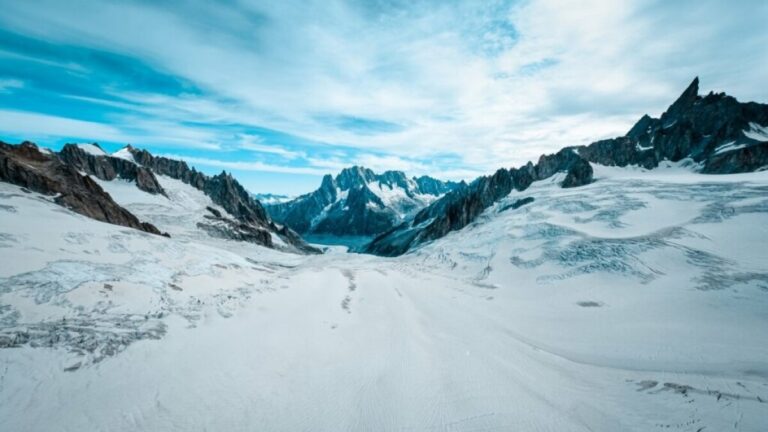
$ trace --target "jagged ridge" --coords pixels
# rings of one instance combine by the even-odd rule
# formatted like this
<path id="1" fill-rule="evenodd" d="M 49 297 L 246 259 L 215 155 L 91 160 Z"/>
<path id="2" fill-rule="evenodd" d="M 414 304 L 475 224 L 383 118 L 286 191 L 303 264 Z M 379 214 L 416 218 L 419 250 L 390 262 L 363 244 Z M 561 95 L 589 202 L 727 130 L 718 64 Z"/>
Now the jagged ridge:
<path id="1" fill-rule="evenodd" d="M 100 221 L 133 228 L 150 233 L 160 235 L 160 231 L 152 224 L 140 221 L 135 215 L 119 205 L 95 182 L 87 176 L 81 175 L 75 167 L 64 162 L 53 153 L 41 151 L 34 143 L 26 142 L 19 145 L 8 144 L 0 141 L 0 180 L 26 188 L 47 195 L 56 195 L 53 201 L 75 212 Z"/>
<path id="2" fill-rule="evenodd" d="M 367 168 L 355 166 L 343 170 L 334 178 L 330 174 L 323 177 L 320 188 L 315 191 L 287 202 L 266 206 L 267 210 L 274 219 L 302 233 L 365 236 L 372 236 L 385 231 L 400 223 L 405 217 L 422 208 L 439 196 L 458 187 L 457 183 L 445 182 L 425 176 L 409 179 L 402 171 L 387 171 L 379 175 Z"/>
<path id="3" fill-rule="evenodd" d="M 302 251 L 316 253 L 320 251 L 305 242 L 297 235 L 284 227 L 279 227 L 271 221 L 261 204 L 250 195 L 231 174 L 224 172 L 214 176 L 208 176 L 188 166 L 185 162 L 156 156 L 145 150 L 127 146 L 123 149 L 134 161 L 108 155 L 95 155 L 85 151 L 76 144 L 66 144 L 59 154 L 64 161 L 87 173 L 104 180 L 112 180 L 117 177 L 134 181 L 139 189 L 152 193 L 166 195 L 154 174 L 164 175 L 181 181 L 203 192 L 235 218 L 232 220 L 220 214 L 214 216 L 208 215 L 212 223 L 200 224 L 200 228 L 212 235 L 255 243 L 268 247 L 275 247 L 271 234 L 278 235 L 287 243 Z"/>
<path id="4" fill-rule="evenodd" d="M 450 193 L 417 214 L 411 219 L 377 237 L 361 249 L 365 252 L 386 256 L 401 255 L 417 245 L 439 238 L 472 222 L 479 214 L 513 189 L 524 190 L 532 181 L 545 179 L 558 172 L 567 172 L 561 187 L 575 187 L 592 182 L 592 169 L 588 162 L 614 166 L 636 165 L 647 168 L 656 168 L 663 159 L 675 162 L 688 157 L 699 164 L 703 173 L 734 173 L 754 171 L 768 167 L 768 118 L 768 105 L 751 102 L 742 104 L 734 98 L 723 93 L 711 93 L 704 97 L 698 96 L 698 76 L 658 120 L 645 114 L 625 136 L 596 142 L 589 145 L 566 148 L 553 155 L 542 155 L 535 166 L 530 162 L 522 168 L 501 169 L 491 177 L 481 177 L 468 186 Z"/>

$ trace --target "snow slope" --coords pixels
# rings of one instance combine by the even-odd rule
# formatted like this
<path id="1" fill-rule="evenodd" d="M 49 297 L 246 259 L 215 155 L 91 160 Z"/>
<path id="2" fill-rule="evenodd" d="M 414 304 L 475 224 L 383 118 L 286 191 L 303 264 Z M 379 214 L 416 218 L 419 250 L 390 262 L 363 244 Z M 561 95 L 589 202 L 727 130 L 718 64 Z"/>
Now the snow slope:
<path id="1" fill-rule="evenodd" d="M 596 182 L 583 188 L 560 189 L 555 178 L 540 182 L 488 209 L 476 223 L 402 257 L 391 259 L 331 251 L 321 256 L 297 256 L 233 242 L 202 241 L 182 233 L 168 239 L 93 221 L 52 205 L 47 199 L 0 183 L 0 261 L 0 312 L 3 336 L 28 333 L 30 341 L 0 351 L 0 430 L 223 431 L 279 430 L 348 431 L 373 430 L 670 431 L 768 430 L 768 257 L 768 173 L 706 177 L 674 165 L 652 171 L 595 167 Z M 507 205 L 527 196 L 535 200 L 516 209 Z M 170 215 L 165 229 L 185 219 Z"/>

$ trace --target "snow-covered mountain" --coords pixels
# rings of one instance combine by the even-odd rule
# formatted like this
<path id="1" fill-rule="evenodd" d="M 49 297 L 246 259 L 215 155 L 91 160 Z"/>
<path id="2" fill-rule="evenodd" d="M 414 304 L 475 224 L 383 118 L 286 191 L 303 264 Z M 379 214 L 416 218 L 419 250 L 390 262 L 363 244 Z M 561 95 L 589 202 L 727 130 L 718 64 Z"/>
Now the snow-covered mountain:
<path id="1" fill-rule="evenodd" d="M 396 227 L 380 235 L 361 249 L 365 252 L 388 256 L 403 254 L 417 246 L 441 237 L 452 231 L 460 229 L 472 222 L 486 209 L 511 192 L 525 190 L 533 181 L 544 180 L 558 173 L 565 173 L 560 186 L 566 188 L 584 185 L 592 182 L 592 169 L 590 163 L 613 166 L 637 166 L 652 170 L 664 163 L 688 160 L 702 173 L 717 174 L 750 172 L 768 169 L 768 105 L 751 102 L 743 103 L 723 93 L 698 96 L 699 81 L 696 77 L 677 100 L 657 119 L 644 115 L 625 136 L 596 142 L 586 146 L 569 147 L 551 155 L 542 155 L 536 164 L 530 163 L 518 168 L 501 168 L 492 176 L 479 178 L 467 187 L 459 188 L 433 203 Z"/>
<path id="2" fill-rule="evenodd" d="M 767 429 L 768 301 L 768 231 L 759 228 L 768 225 L 768 172 L 715 176 L 702 175 L 687 167 L 666 163 L 654 170 L 593 165 L 595 182 L 576 189 L 561 189 L 562 173 L 501 198 L 467 226 L 397 259 L 344 253 L 334 249 L 323 255 L 290 254 L 252 244 L 196 235 L 189 221 L 206 196 L 181 181 L 158 177 L 167 196 L 189 203 L 190 216 L 167 212 L 158 193 L 157 209 L 127 180 L 102 181 L 133 210 L 171 230 L 169 238 L 94 220 L 57 205 L 54 197 L 0 182 L 0 421 L 0 430 L 19 431 L 147 430 L 317 430 L 565 430 L 569 431 L 736 430 L 761 432 Z M 130 205 L 129 193 L 140 197 L 141 205 Z"/>
<path id="3" fill-rule="evenodd" d="M 199 234 L 247 242 L 304 253 L 319 251 L 305 243 L 297 234 L 286 227 L 274 224 L 258 201 L 254 200 L 230 174 L 224 173 L 211 177 L 190 168 L 184 162 L 155 156 L 146 151 L 127 146 L 112 155 L 107 154 L 98 144 L 67 144 L 56 154 L 28 142 L 15 146 L 0 142 L 0 180 L 21 186 L 39 193 L 57 195 L 55 202 L 86 216 L 102 221 L 138 229 L 155 234 L 176 234 L 183 228 L 185 235 Z M 180 214 L 187 216 L 182 223 L 173 218 Z"/>
<path id="4" fill-rule="evenodd" d="M 377 224 L 379 213 L 412 219 L 375 239 L 373 252 L 394 257 L 345 253 L 346 248 L 328 247 L 324 254 L 299 254 L 310 250 L 292 230 L 276 225 L 230 174 L 207 177 L 182 163 L 128 147 L 108 156 L 97 144 L 67 145 L 59 154 L 30 144 L 0 144 L 0 428 L 4 431 L 359 430 L 748 431 L 768 431 L 768 252 L 768 142 L 766 105 L 739 102 L 724 95 L 696 96 L 697 81 L 658 119 L 644 117 L 626 136 L 563 150 L 517 169 L 503 169 L 469 184 L 455 185 L 356 168 L 325 178 L 320 190 L 291 202 L 315 215 L 307 227 L 324 222 L 344 233 Z"/>
<path id="5" fill-rule="evenodd" d="M 401 171 L 387 171 L 379 175 L 367 168 L 356 166 L 342 170 L 335 178 L 328 174 L 323 178 L 320 188 L 313 192 L 283 203 L 265 206 L 273 219 L 303 234 L 330 234 L 340 236 L 371 236 L 386 231 L 446 193 L 458 187 L 457 183 L 445 182 L 425 176 L 409 178 Z"/>

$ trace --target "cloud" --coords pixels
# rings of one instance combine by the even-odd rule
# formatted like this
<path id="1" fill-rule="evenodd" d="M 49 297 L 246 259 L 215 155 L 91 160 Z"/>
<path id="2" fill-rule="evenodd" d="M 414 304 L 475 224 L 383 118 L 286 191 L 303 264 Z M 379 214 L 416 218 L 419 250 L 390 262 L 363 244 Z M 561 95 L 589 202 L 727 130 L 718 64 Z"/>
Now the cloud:
<path id="1" fill-rule="evenodd" d="M 286 149 L 278 146 L 265 144 L 266 140 L 262 136 L 247 134 L 238 134 L 238 147 L 241 149 L 259 153 L 265 153 L 277 155 L 287 159 L 295 159 L 299 157 L 306 157 L 306 154 L 302 152 L 292 151 Z"/>
<path id="2" fill-rule="evenodd" d="M 320 168 L 302 167 L 296 167 L 281 165 L 275 165 L 253 161 L 249 162 L 239 161 L 230 161 L 210 158 L 190 156 L 180 154 L 164 153 L 159 155 L 164 157 L 186 161 L 187 163 L 207 167 L 211 167 L 220 168 L 226 170 L 251 171 L 279 173 L 294 174 L 308 174 L 320 176 L 326 174 L 326 170 Z"/>
<path id="3" fill-rule="evenodd" d="M 0 92 L 10 92 L 12 89 L 24 87 L 24 81 L 17 79 L 0 79 Z"/>
<path id="4" fill-rule="evenodd" d="M 312 0 L 303 2 L 238 1 L 213 4 L 200 0 L 182 4 L 144 1 L 104 2 L 82 0 L 21 2 L 0 0 L 3 48 L 0 52 L 0 80 L 22 80 L 25 84 L 0 95 L 4 108 L 50 116 L 53 124 L 1 122 L 17 132 L 93 133 L 92 139 L 128 139 L 149 147 L 174 148 L 173 153 L 255 169 L 306 169 L 308 174 L 350 163 L 369 163 L 378 167 L 472 175 L 492 172 L 500 166 L 516 166 L 567 145 L 581 144 L 625 133 L 643 113 L 659 115 L 697 74 L 702 78 L 702 88 L 725 91 L 742 99 L 768 101 L 763 71 L 768 70 L 768 34 L 762 18 L 768 14 L 768 2 L 747 2 L 632 0 L 542 0 L 481 2 Z M 66 120 L 86 122 L 79 129 Z"/>
<path id="5" fill-rule="evenodd" d="M 129 137 L 124 135 L 116 128 L 103 124 L 41 114 L 8 110 L 0 110 L 0 131 L 22 135 L 28 133 L 30 138 L 39 137 L 58 137 L 65 136 L 75 139 L 93 137 L 100 139 L 115 141 L 122 141 Z"/>

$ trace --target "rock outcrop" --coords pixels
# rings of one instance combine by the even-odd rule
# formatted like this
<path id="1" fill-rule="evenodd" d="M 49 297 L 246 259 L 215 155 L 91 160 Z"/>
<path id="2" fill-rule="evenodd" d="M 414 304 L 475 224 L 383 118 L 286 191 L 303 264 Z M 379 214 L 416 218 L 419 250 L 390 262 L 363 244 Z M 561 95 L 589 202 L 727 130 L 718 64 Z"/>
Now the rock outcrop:
<path id="1" fill-rule="evenodd" d="M 56 155 L 47 151 L 41 151 L 35 144 L 28 142 L 16 145 L 0 142 L 0 181 L 11 183 L 45 195 L 52 195 L 55 202 L 75 212 L 100 221 L 136 229 L 160 236 L 160 231 L 153 225 L 139 220 L 135 215 L 119 205 L 95 182 L 88 176 L 80 174 L 77 168 L 60 160 Z"/>
<path id="2" fill-rule="evenodd" d="M 697 77 L 667 110 L 658 119 L 645 115 L 635 124 L 625 136 L 596 142 L 589 145 L 575 148 L 584 159 L 599 164 L 613 166 L 635 165 L 650 169 L 665 160 L 676 162 L 688 157 L 701 166 L 701 172 L 723 174 L 755 171 L 768 165 L 768 105 L 751 102 L 743 103 L 723 93 L 710 93 L 705 96 L 698 96 L 699 82 Z"/>
<path id="3" fill-rule="evenodd" d="M 266 206 L 267 210 L 273 219 L 289 226 L 300 233 L 315 234 L 328 234 L 340 236 L 372 236 L 388 230 L 447 192 L 458 187 L 457 183 L 445 182 L 425 176 L 418 178 L 408 178 L 402 171 L 388 171 L 378 174 L 367 168 L 357 166 L 343 169 L 335 178 L 330 175 L 324 176 L 320 187 L 315 191 L 287 202 Z"/>
<path id="4" fill-rule="evenodd" d="M 501 169 L 491 176 L 481 177 L 466 186 L 449 193 L 417 214 L 413 218 L 375 238 L 361 249 L 362 252 L 385 256 L 397 256 L 420 244 L 440 238 L 452 231 L 459 230 L 474 221 L 483 211 L 514 190 L 522 191 L 528 188 L 533 181 L 546 179 L 559 172 L 565 172 L 566 176 L 561 187 L 573 187 L 585 185 L 592 181 L 592 167 L 572 149 L 563 149 L 557 153 L 541 156 L 537 164 L 529 163 L 521 168 Z"/>
<path id="5" fill-rule="evenodd" d="M 219 215 L 215 224 L 206 223 L 199 227 L 216 236 L 255 243 L 268 247 L 276 247 L 271 235 L 277 235 L 287 244 L 299 251 L 307 253 L 320 253 L 320 250 L 311 246 L 289 228 L 277 226 L 271 219 L 264 208 L 231 174 L 224 172 L 214 176 L 209 176 L 189 167 L 184 161 L 155 156 L 145 150 L 128 146 L 125 148 L 139 166 L 146 168 L 156 174 L 164 175 L 183 182 L 205 193 L 214 203 L 219 205 L 235 218 L 234 220 Z"/>
<path id="6" fill-rule="evenodd" d="M 94 155 L 84 150 L 76 144 L 66 144 L 58 154 L 63 161 L 84 172 L 103 180 L 110 181 L 119 178 L 135 182 L 138 188 L 149 193 L 166 195 L 154 174 L 148 169 L 126 159 L 105 155 Z M 100 148 L 96 143 L 90 145 Z"/>
<path id="7" fill-rule="evenodd" d="M 650 169 L 657 167 L 664 160 L 675 162 L 689 158 L 698 165 L 703 173 L 737 173 L 768 169 L 768 104 L 742 103 L 722 93 L 711 93 L 703 97 L 698 95 L 699 81 L 697 77 L 658 119 L 644 114 L 625 136 L 595 142 L 589 145 L 565 148 L 554 154 L 541 156 L 535 165 L 531 163 L 517 169 L 501 169 L 492 176 L 479 178 L 466 187 L 455 190 L 421 211 L 412 218 L 378 236 L 362 248 L 363 252 L 387 256 L 401 255 L 416 246 L 441 237 L 472 222 L 487 208 L 514 189 L 523 191 L 533 181 L 545 179 L 559 172 L 567 173 L 560 186 L 565 188 L 582 186 L 593 182 L 593 171 L 590 163 L 612 166 L 634 165 Z"/>

